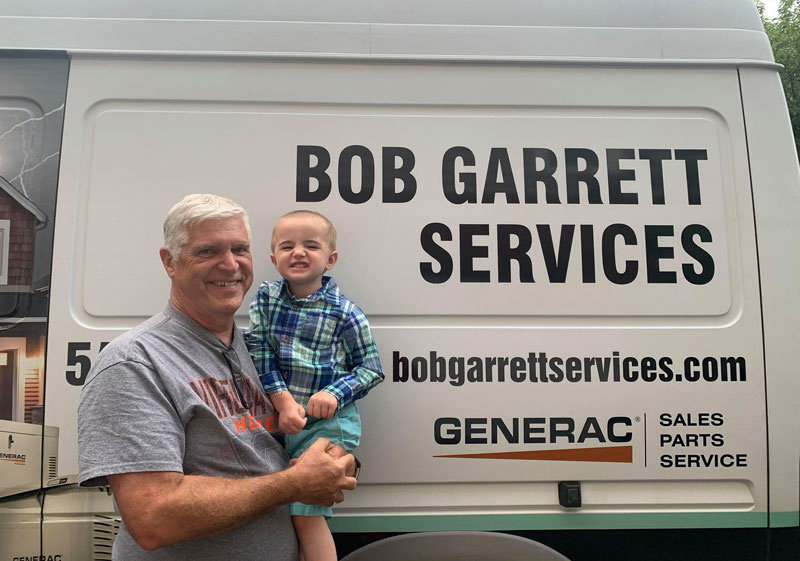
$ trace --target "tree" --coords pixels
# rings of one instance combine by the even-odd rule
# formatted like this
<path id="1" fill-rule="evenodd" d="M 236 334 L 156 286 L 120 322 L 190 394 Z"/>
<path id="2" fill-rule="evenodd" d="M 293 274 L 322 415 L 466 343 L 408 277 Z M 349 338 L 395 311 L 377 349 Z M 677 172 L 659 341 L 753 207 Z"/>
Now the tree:
<path id="1" fill-rule="evenodd" d="M 785 93 L 798 153 L 800 153 L 800 0 L 780 0 L 777 17 L 773 19 L 764 17 L 764 5 L 762 0 L 755 0 L 767 34 L 771 43 L 776 62 L 785 67 L 781 77 Z"/>

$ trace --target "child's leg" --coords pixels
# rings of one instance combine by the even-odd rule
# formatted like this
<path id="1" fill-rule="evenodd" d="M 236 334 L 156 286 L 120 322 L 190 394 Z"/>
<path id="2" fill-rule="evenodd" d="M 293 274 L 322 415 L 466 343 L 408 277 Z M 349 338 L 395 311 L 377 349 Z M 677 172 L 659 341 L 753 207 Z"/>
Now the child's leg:
<path id="1" fill-rule="evenodd" d="M 330 508 L 318 507 L 293 502 L 291 506 L 293 523 L 300 543 L 301 561 L 333 561 L 337 559 L 334 541 L 326 522 L 326 517 L 332 516 Z M 331 419 L 315 420 L 313 424 L 297 435 L 286 435 L 286 449 L 292 456 L 297 457 L 320 436 L 328 437 L 332 443 L 344 443 L 344 447 L 339 444 L 331 444 L 328 451 L 335 459 L 347 454 L 346 448 L 353 449 L 357 445 L 360 434 L 360 420 L 354 404 L 345 408 L 346 427 L 341 426 L 339 412 Z M 353 431 L 351 425 L 358 430 Z"/>
<path id="2" fill-rule="evenodd" d="M 296 515 L 291 517 L 300 543 L 301 555 L 301 561 L 336 561 L 337 557 L 334 540 L 333 539 L 324 516 L 304 516 Z"/>

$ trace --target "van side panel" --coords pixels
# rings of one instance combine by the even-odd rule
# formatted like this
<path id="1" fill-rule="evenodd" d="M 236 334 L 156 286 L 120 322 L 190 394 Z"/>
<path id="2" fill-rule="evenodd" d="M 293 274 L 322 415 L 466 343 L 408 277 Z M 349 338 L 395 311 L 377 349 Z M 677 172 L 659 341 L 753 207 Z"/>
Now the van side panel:
<path id="1" fill-rule="evenodd" d="M 457 529 L 764 527 L 767 523 L 766 405 L 755 238 L 738 74 L 734 68 L 714 69 L 404 63 L 196 60 L 139 60 L 85 56 L 73 58 L 65 130 L 55 252 L 51 343 L 49 348 L 48 417 L 62 427 L 61 469 L 75 471 L 74 414 L 85 369 L 103 344 L 165 306 L 169 286 L 157 257 L 161 220 L 171 205 L 185 193 L 210 191 L 232 197 L 251 211 L 256 279 L 276 278 L 268 257 L 269 232 L 277 216 L 298 206 L 320 210 L 338 226 L 341 258 L 334 271 L 338 284 L 364 308 L 373 326 L 387 380 L 363 401 L 362 482 L 332 520 L 334 529 L 357 532 Z M 585 503 L 579 510 L 559 505 L 558 482 L 581 481 Z M 238 317 L 246 324 L 246 301 Z"/>
<path id="2" fill-rule="evenodd" d="M 746 121 L 755 215 L 758 231 L 758 249 L 762 290 L 761 295 L 764 316 L 765 354 L 770 452 L 770 526 L 798 526 L 798 475 L 800 467 L 797 449 L 784 444 L 797 441 L 800 416 L 797 399 L 800 394 L 800 377 L 798 373 L 798 335 L 800 331 L 800 297 L 797 280 L 800 275 L 800 175 L 787 108 L 778 74 L 765 70 L 745 68 L 740 70 L 743 109 Z"/>

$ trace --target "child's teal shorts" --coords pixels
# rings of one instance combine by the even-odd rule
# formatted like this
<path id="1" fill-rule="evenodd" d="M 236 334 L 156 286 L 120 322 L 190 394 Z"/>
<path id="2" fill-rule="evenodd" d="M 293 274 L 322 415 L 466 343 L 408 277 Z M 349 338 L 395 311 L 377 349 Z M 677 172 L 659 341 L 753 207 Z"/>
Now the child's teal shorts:
<path id="1" fill-rule="evenodd" d="M 351 404 L 339 410 L 331 419 L 325 419 L 309 417 L 306 425 L 302 431 L 293 435 L 285 435 L 285 447 L 288 455 L 292 458 L 298 457 L 320 437 L 328 438 L 332 444 L 342 446 L 346 451 L 351 452 L 357 447 L 360 441 L 361 427 L 360 415 L 355 404 Z M 320 516 L 331 517 L 331 508 L 294 502 L 291 506 L 291 514 L 305 516 Z"/>

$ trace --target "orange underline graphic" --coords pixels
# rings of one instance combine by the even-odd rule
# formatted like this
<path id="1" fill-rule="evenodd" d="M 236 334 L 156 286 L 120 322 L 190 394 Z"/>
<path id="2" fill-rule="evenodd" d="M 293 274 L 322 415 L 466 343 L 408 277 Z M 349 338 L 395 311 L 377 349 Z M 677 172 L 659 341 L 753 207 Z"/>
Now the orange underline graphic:
<path id="1" fill-rule="evenodd" d="M 484 459 L 515 460 L 575 461 L 582 462 L 599 462 L 632 463 L 633 459 L 633 446 L 600 447 L 594 448 L 548 450 L 468 454 L 438 455 L 433 457 L 440 458 L 461 458 Z"/>
<path id="2" fill-rule="evenodd" d="M 16 463 L 25 463 L 25 459 L 20 459 L 4 458 L 0 458 L 0 460 L 5 461 Z"/>

